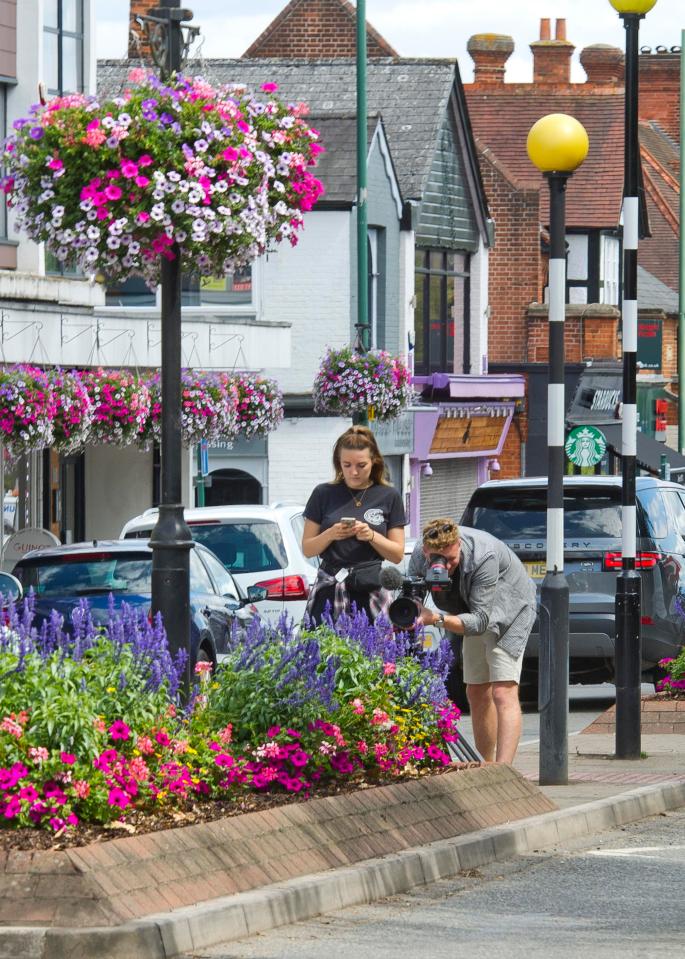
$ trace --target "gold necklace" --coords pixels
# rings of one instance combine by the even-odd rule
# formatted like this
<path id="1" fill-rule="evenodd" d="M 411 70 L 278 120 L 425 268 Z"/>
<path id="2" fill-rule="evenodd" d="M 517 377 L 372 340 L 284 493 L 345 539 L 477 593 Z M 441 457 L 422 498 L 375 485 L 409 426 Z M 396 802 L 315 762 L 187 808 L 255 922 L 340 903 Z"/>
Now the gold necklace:
<path id="1" fill-rule="evenodd" d="M 358 499 L 355 495 L 350 489 L 351 488 L 347 487 L 348 490 L 351 494 L 354 505 L 356 508 L 360 508 L 365 495 L 368 490 L 372 487 L 370 486 L 364 489 L 360 497 Z"/>

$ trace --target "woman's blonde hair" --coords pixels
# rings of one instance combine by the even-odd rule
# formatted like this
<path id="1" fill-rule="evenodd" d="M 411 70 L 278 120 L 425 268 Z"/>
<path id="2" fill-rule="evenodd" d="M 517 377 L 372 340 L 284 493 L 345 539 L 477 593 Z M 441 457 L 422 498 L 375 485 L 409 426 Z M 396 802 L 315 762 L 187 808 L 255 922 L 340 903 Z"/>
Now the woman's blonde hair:
<path id="1" fill-rule="evenodd" d="M 441 550 L 450 547 L 460 540 L 459 528 L 456 522 L 452 519 L 443 517 L 432 520 L 423 527 L 422 538 L 424 547 L 435 550 Z"/>
<path id="2" fill-rule="evenodd" d="M 372 461 L 372 465 L 370 477 L 373 484 L 384 485 L 389 485 L 386 473 L 386 466 L 375 437 L 372 431 L 366 427 L 360 426 L 352 426 L 339 437 L 335 444 L 332 457 L 335 474 L 334 482 L 339 483 L 344 481 L 341 465 L 341 450 L 368 450 Z"/>

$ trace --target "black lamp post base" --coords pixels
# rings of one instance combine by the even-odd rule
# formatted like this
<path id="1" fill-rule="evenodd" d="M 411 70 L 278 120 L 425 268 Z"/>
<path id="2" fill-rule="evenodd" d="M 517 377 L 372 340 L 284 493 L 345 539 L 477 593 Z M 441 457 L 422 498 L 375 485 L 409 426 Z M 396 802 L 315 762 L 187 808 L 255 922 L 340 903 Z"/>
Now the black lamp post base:
<path id="1" fill-rule="evenodd" d="M 540 733 L 539 784 L 544 785 L 564 785 L 568 783 L 568 700 L 569 662 L 569 592 L 568 583 L 564 573 L 548 573 L 543 580 L 540 603 L 539 696 Z"/>
<path id="2" fill-rule="evenodd" d="M 624 759 L 639 759 L 641 751 L 641 579 L 635 569 L 621 572 L 618 578 L 615 608 L 616 631 L 615 672 L 616 690 L 616 757 Z"/>

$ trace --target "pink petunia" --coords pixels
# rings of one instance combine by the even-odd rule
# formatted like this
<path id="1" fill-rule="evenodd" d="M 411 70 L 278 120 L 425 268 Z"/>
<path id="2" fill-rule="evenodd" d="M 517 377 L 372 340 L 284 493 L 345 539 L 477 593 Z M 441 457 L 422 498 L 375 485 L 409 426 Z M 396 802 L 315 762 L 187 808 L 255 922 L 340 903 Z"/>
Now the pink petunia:
<path id="1" fill-rule="evenodd" d="M 130 737 L 130 729 L 126 723 L 121 720 L 117 720 L 111 724 L 108 730 L 111 739 L 116 740 L 128 740 Z"/>

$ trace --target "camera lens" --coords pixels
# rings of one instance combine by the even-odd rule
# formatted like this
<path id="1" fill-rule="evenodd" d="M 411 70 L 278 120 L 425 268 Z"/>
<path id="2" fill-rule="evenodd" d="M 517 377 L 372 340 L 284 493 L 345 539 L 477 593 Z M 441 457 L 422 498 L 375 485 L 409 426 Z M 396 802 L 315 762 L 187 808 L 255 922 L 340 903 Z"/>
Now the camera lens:
<path id="1" fill-rule="evenodd" d="M 389 606 L 389 616 L 392 623 L 401 629 L 408 629 L 413 627 L 418 615 L 418 604 L 412 599 L 404 596 L 400 596 Z"/>

